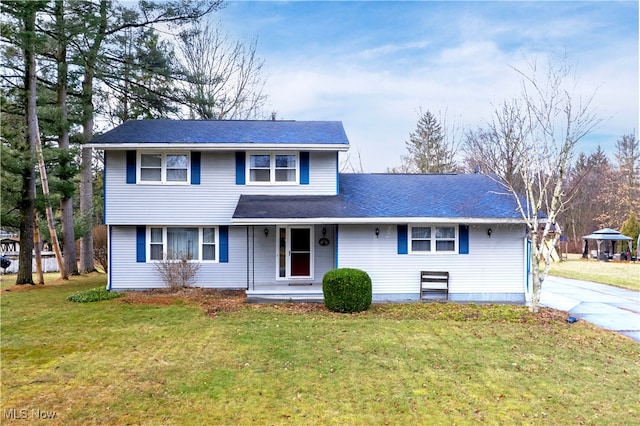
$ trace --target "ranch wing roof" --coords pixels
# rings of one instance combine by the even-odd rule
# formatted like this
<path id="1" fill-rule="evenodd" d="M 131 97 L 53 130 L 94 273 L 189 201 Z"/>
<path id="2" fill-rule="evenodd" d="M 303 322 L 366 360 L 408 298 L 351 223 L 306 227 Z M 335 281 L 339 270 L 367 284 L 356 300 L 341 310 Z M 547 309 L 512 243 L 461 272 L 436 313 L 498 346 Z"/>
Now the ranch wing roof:
<path id="1" fill-rule="evenodd" d="M 155 119 L 153 120 L 130 120 L 107 132 L 92 139 L 89 145 L 130 144 L 238 144 L 342 144 L 347 146 L 349 142 L 341 121 L 322 121 L 246 120 L 183 120 Z"/>
<path id="2" fill-rule="evenodd" d="M 513 196 L 506 191 L 497 183 L 484 175 L 475 174 L 425 175 L 389 174 L 340 174 L 339 179 L 339 196 L 285 196 L 241 195 L 233 217 L 235 223 L 249 222 L 253 219 L 301 219 L 324 218 L 342 219 L 359 218 L 431 218 L 454 219 L 493 219 L 519 222 L 521 217 Z"/>

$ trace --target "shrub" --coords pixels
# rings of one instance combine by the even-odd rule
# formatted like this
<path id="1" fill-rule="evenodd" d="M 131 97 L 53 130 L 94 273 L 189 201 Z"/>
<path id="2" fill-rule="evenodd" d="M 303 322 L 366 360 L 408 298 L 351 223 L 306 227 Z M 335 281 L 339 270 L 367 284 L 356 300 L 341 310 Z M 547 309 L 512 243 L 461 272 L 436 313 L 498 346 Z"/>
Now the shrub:
<path id="1" fill-rule="evenodd" d="M 200 268 L 200 263 L 192 262 L 189 256 L 187 256 L 180 254 L 177 259 L 165 259 L 156 263 L 155 266 L 157 272 L 168 287 L 173 289 L 177 289 L 190 286 L 195 280 L 197 274 Z"/>
<path id="2" fill-rule="evenodd" d="M 339 268 L 326 273 L 323 278 L 323 286 L 324 302 L 327 309 L 336 312 L 351 313 L 365 311 L 371 306 L 372 300 L 372 285 L 371 280 L 368 274 L 362 270 L 350 268 Z"/>
<path id="3" fill-rule="evenodd" d="M 69 301 L 81 303 L 94 302 L 104 300 L 114 299 L 122 296 L 125 294 L 117 292 L 109 291 L 103 287 L 100 287 L 91 289 L 78 292 L 71 295 L 67 297 L 68 302 Z"/>
<path id="4" fill-rule="evenodd" d="M 108 273 L 108 248 L 107 225 L 100 225 L 93 228 L 93 239 L 94 255 L 94 259 L 103 270 L 106 273 Z"/>

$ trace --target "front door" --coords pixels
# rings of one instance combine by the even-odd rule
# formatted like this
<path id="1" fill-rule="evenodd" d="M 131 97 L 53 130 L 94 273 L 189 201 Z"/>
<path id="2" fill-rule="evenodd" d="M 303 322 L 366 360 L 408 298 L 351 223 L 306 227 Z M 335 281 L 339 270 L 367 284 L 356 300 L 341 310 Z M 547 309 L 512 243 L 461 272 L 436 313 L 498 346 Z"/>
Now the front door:
<path id="1" fill-rule="evenodd" d="M 313 243 L 312 228 L 300 226 L 278 227 L 278 257 L 277 261 L 278 279 L 313 279 Z"/>

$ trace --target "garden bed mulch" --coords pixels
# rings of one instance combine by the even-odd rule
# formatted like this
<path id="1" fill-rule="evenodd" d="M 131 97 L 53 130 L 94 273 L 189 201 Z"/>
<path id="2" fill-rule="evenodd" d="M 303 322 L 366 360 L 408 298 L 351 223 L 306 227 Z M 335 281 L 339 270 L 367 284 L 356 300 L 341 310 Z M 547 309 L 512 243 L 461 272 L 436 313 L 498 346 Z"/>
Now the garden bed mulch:
<path id="1" fill-rule="evenodd" d="M 229 290 L 188 287 L 176 289 L 156 289 L 140 291 L 128 291 L 124 298 L 118 299 L 120 303 L 133 304 L 147 304 L 164 306 L 185 303 L 201 306 L 206 315 L 214 317 L 220 312 L 231 312 L 240 310 L 242 306 L 252 309 L 258 309 L 267 305 L 259 304 L 246 304 L 246 294 L 244 290 Z M 287 303 L 272 305 L 277 309 L 299 312 L 326 311 L 325 305 L 318 303 Z"/>
<path id="2" fill-rule="evenodd" d="M 200 307 L 208 317 L 215 317 L 221 312 L 234 312 L 243 309 L 260 309 L 267 308 L 292 313 L 325 313 L 332 316 L 323 303 L 310 303 L 306 302 L 294 303 L 246 303 L 246 292 L 242 290 L 232 290 L 189 287 L 175 289 L 165 288 L 125 292 L 125 297 L 115 299 L 114 303 L 139 304 L 162 306 L 188 304 Z M 439 320 L 462 321 L 505 321 L 517 323 L 534 323 L 541 324 L 564 323 L 568 313 L 548 308 L 540 308 L 540 312 L 534 315 L 524 308 L 506 316 L 482 305 L 433 302 L 433 303 L 383 304 L 374 304 L 368 312 L 377 316 L 393 319 Z M 57 280 L 46 285 L 14 285 L 3 290 L 9 292 L 25 291 L 42 289 L 52 284 L 62 284 L 69 281 Z"/>
<path id="3" fill-rule="evenodd" d="M 116 300 L 121 303 L 132 304 L 145 304 L 162 306 L 180 304 L 190 304 L 201 307 L 207 316 L 216 317 L 219 312 L 233 312 L 242 309 L 259 309 L 268 308 L 285 312 L 296 313 L 302 313 L 321 312 L 331 314 L 323 303 L 246 303 L 246 294 L 244 290 L 228 290 L 189 287 L 176 289 L 157 289 L 138 291 L 127 291 L 125 297 Z M 564 322 L 567 316 L 566 312 L 545 308 L 540 308 L 540 312 L 533 314 L 524 309 L 518 309 L 510 314 L 505 316 L 486 306 L 472 304 L 436 303 L 419 303 L 399 304 L 374 304 L 368 313 L 374 313 L 378 316 L 398 319 L 407 318 L 426 320 L 481 321 L 505 321 L 517 323 L 531 323 L 546 324 Z"/>

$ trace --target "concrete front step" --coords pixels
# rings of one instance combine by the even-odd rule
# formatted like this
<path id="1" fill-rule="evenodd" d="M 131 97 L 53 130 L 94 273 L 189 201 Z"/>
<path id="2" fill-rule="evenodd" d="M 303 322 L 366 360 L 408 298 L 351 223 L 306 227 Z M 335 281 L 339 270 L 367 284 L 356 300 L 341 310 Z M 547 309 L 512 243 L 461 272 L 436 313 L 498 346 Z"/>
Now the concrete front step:
<path id="1" fill-rule="evenodd" d="M 271 290 L 267 289 L 255 290 L 246 290 L 247 302 L 254 302 L 256 303 L 263 302 L 323 302 L 324 300 L 322 291 L 306 289 L 307 290 L 300 290 L 293 288 L 289 288 L 285 289 L 277 289 Z"/>

